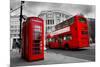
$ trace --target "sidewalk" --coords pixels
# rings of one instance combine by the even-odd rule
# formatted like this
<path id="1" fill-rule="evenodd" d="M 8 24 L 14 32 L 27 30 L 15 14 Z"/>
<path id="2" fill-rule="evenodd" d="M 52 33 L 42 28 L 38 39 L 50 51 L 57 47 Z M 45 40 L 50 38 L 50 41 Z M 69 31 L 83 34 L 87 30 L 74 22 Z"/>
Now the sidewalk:
<path id="1" fill-rule="evenodd" d="M 41 65 L 54 64 L 68 63 L 73 63 L 84 62 L 88 62 L 88 60 L 80 59 L 72 57 L 66 56 L 60 54 L 56 54 L 52 52 L 46 52 L 45 50 L 45 56 L 44 60 L 36 61 L 31 62 L 27 62 L 24 60 L 20 58 L 20 53 L 19 55 L 18 50 L 13 50 L 11 53 L 11 65 L 14 66 L 26 66 L 37 65 Z"/>
<path id="2" fill-rule="evenodd" d="M 90 44 L 90 46 L 95 46 L 95 43 L 91 43 L 93 44 Z"/>
<path id="3" fill-rule="evenodd" d="M 68 63 L 73 63 L 84 62 L 88 62 L 88 60 L 80 59 L 72 57 L 66 56 L 59 54 L 57 54 L 50 52 L 49 53 L 45 52 L 45 60 L 44 61 L 34 62 L 35 65 L 42 64 L 46 64 L 44 65 L 49 64 L 55 64 Z"/>

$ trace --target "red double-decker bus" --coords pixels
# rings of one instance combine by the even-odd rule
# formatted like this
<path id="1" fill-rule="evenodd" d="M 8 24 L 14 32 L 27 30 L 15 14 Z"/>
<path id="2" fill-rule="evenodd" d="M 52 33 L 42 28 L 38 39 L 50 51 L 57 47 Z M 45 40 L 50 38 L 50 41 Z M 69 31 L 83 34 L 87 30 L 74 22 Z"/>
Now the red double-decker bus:
<path id="1" fill-rule="evenodd" d="M 88 28 L 87 19 L 82 15 L 76 15 L 72 17 L 70 17 L 64 21 L 56 25 L 55 26 L 55 31 L 54 31 L 48 35 L 47 36 L 46 44 L 47 48 L 65 48 L 76 49 L 80 48 L 89 47 L 89 39 Z"/>

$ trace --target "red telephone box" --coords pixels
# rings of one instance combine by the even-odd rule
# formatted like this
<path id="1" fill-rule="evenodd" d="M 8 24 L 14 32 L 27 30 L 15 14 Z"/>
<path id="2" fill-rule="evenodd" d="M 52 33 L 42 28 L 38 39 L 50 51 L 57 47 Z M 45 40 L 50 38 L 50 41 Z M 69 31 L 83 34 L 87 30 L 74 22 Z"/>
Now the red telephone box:
<path id="1" fill-rule="evenodd" d="M 25 60 L 32 61 L 37 60 L 44 59 L 44 24 L 42 19 L 37 17 L 30 17 L 25 21 L 27 22 L 23 22 L 22 33 L 22 58 L 27 59 Z"/>

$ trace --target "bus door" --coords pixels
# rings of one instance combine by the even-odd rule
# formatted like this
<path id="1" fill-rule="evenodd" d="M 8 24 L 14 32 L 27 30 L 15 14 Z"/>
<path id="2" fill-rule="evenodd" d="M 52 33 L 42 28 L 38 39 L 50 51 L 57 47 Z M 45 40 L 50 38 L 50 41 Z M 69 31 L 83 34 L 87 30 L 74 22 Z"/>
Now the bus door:
<path id="1" fill-rule="evenodd" d="M 62 38 L 63 40 L 62 36 L 59 36 L 58 38 L 58 42 L 60 49 L 62 46 L 62 40 L 63 42 Z"/>

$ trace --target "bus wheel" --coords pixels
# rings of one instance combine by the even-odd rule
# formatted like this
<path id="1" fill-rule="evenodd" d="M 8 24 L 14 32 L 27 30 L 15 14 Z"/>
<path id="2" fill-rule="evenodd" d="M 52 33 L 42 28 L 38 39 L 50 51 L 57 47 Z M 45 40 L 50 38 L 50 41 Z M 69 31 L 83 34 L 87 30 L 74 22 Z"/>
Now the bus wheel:
<path id="1" fill-rule="evenodd" d="M 69 45 L 67 43 L 65 46 L 65 50 L 68 49 L 69 49 Z"/>

